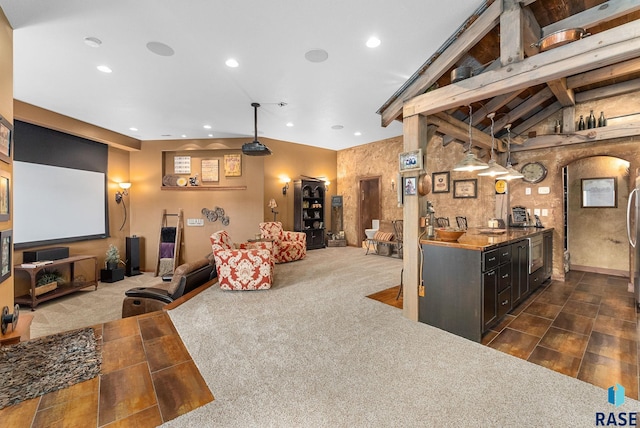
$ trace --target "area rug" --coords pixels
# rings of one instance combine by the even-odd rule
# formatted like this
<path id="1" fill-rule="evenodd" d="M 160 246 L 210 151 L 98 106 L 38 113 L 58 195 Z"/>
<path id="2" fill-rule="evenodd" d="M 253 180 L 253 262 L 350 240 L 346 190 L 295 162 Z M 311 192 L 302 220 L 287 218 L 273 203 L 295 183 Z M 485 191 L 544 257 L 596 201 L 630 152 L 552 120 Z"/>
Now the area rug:
<path id="1" fill-rule="evenodd" d="M 0 409 L 54 391 L 94 378 L 100 373 L 101 363 L 101 354 L 92 328 L 84 328 L 44 337 L 0 348 Z"/>

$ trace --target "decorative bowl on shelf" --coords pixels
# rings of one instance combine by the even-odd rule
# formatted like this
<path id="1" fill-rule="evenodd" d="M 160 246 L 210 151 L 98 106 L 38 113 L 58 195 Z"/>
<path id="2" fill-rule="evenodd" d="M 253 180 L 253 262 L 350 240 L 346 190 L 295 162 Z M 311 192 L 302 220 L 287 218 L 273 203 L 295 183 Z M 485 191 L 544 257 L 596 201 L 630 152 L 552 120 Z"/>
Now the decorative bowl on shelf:
<path id="1" fill-rule="evenodd" d="M 465 232 L 465 230 L 454 228 L 436 228 L 436 234 L 437 238 L 443 241 L 454 242 L 458 240 Z"/>

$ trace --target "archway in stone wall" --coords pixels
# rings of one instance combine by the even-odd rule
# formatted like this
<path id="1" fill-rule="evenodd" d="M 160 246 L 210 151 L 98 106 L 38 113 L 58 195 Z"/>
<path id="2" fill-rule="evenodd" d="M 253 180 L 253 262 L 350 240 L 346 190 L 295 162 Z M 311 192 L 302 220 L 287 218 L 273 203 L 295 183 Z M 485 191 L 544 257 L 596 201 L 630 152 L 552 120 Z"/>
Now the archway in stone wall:
<path id="1" fill-rule="evenodd" d="M 564 221 L 565 255 L 571 270 L 602 273 L 619 276 L 628 276 L 632 265 L 632 255 L 627 237 L 627 220 L 626 216 L 628 197 L 635 178 L 630 176 L 629 170 L 630 162 L 618 157 L 604 155 L 597 155 L 574 159 L 564 166 Z"/>

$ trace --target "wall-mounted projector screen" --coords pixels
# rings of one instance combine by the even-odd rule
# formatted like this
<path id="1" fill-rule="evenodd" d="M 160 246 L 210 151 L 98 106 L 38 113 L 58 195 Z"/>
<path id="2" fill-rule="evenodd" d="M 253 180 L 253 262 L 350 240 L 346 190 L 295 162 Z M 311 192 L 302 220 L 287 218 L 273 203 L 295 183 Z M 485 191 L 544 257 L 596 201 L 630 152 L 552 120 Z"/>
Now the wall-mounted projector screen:
<path id="1" fill-rule="evenodd" d="M 16 248 L 24 248 L 93 239 L 105 238 L 108 234 L 107 183 L 106 179 L 108 152 L 106 145 L 67 134 L 23 122 L 16 121 L 14 125 L 13 200 L 13 237 Z"/>

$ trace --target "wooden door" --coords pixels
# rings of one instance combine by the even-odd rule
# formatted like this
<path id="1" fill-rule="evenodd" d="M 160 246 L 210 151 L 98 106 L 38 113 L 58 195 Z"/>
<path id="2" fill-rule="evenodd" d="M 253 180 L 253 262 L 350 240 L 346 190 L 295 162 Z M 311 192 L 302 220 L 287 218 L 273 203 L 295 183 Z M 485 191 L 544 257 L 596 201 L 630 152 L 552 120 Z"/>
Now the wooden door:
<path id="1" fill-rule="evenodd" d="M 372 228 L 372 219 L 381 219 L 381 200 L 380 177 L 368 177 L 359 179 L 358 193 L 359 191 L 358 204 L 358 211 L 357 242 L 361 242 L 366 238 L 365 229 Z"/>

